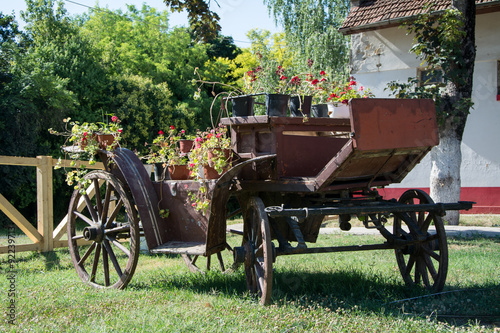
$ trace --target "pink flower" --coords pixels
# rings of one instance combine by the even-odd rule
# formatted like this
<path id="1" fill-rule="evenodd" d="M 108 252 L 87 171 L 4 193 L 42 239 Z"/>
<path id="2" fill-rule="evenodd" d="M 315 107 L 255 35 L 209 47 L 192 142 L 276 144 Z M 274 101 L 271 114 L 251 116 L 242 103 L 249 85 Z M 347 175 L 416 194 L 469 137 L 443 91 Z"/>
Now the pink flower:
<path id="1" fill-rule="evenodd" d="M 164 133 L 161 129 L 158 133 L 160 135 L 164 135 Z"/>
<path id="2" fill-rule="evenodd" d="M 349 86 L 356 85 L 356 81 L 352 80 L 349 82 Z"/>
<path id="3" fill-rule="evenodd" d="M 213 138 L 211 137 L 214 136 L 210 133 L 208 134 L 207 135 L 207 139 Z"/>
<path id="4" fill-rule="evenodd" d="M 360 86 L 359 90 L 362 91 L 364 90 L 364 87 L 362 86 Z"/>
<path id="5" fill-rule="evenodd" d="M 194 168 L 195 166 L 195 164 L 194 163 L 190 163 L 189 166 L 190 168 Z"/>
<path id="6" fill-rule="evenodd" d="M 192 207 L 196 207 L 196 203 L 192 203 Z"/>
<path id="7" fill-rule="evenodd" d="M 85 138 L 88 134 L 88 132 L 84 132 L 83 135 Z"/>
<path id="8" fill-rule="evenodd" d="M 119 120 L 117 116 L 112 116 L 111 120 L 113 121 L 111 122 L 118 122 Z"/>
<path id="9" fill-rule="evenodd" d="M 204 140 L 200 137 L 197 137 L 195 140 L 195 142 L 201 142 Z"/>
<path id="10" fill-rule="evenodd" d="M 119 133 L 122 133 L 123 129 L 121 128 L 117 130 Z"/>
<path id="11" fill-rule="evenodd" d="M 181 134 L 185 134 L 185 130 L 183 130 L 185 129 L 181 130 Z"/>
<path id="12" fill-rule="evenodd" d="M 217 133 L 216 137 L 219 138 L 223 137 L 222 136 L 222 134 L 221 133 Z"/>

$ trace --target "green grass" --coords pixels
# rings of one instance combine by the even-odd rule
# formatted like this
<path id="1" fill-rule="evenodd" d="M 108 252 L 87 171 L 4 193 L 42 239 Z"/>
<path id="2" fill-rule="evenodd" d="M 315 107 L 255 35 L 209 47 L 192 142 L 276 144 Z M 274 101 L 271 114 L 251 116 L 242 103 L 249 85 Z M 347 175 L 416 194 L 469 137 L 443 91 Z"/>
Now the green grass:
<path id="1" fill-rule="evenodd" d="M 5 314 L 8 303 L 7 255 L 0 255 L 0 283 L 2 311 L 0 330 L 16 332 L 32 331 L 37 332 L 69 331 L 74 332 L 322 332 L 381 332 L 492 331 L 500 325 L 500 239 L 470 238 L 449 239 L 450 262 L 447 283 L 443 294 L 434 295 L 422 288 L 404 286 L 392 251 L 352 252 L 278 257 L 274 267 L 272 305 L 264 307 L 259 305 L 258 300 L 246 292 L 243 268 L 228 274 L 219 273 L 214 262 L 213 269 L 205 274 L 190 273 L 180 257 L 164 255 L 154 256 L 144 254 L 140 256 L 138 267 L 130 284 L 125 290 L 96 290 L 83 285 L 78 278 L 66 248 L 45 254 L 16 253 L 16 325 L 9 325 Z M 348 235 L 321 235 L 319 242 L 313 246 L 328 246 L 380 242 L 380 236 L 358 236 Z M 241 237 L 231 236 L 228 241 L 236 246 L 241 241 Z M 224 253 L 225 263 L 231 263 L 229 253 Z M 202 268 L 205 262 L 202 257 L 198 262 Z"/>

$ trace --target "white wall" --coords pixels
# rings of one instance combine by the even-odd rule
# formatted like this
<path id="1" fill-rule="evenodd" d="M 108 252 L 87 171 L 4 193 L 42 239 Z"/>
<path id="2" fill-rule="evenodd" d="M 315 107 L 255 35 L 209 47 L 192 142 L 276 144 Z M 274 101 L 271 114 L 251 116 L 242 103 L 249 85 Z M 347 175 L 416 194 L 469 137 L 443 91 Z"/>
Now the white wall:
<path id="1" fill-rule="evenodd" d="M 477 50 L 473 88 L 473 96 L 474 108 L 469 116 L 464 134 L 462 146 L 462 164 L 461 173 L 462 187 L 495 187 L 500 186 L 500 101 L 496 101 L 497 88 L 497 62 L 500 58 L 500 12 L 478 15 L 476 25 L 476 40 Z M 395 80 L 407 82 L 408 77 L 415 77 L 421 62 L 415 55 L 409 52 L 412 42 L 412 38 L 407 36 L 404 28 L 389 28 L 357 34 L 352 36 L 351 62 L 352 74 L 360 84 L 372 90 L 376 97 L 390 97 L 390 91 L 384 90 L 389 82 Z M 402 183 L 393 185 L 393 187 L 429 187 L 430 159 L 428 155 L 405 179 Z"/>

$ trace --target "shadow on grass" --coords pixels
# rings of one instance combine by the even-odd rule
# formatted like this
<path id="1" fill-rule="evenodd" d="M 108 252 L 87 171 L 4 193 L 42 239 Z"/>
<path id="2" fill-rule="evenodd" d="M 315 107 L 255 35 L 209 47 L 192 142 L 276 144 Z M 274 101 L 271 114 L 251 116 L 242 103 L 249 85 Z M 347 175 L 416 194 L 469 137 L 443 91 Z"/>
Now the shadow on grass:
<path id="1" fill-rule="evenodd" d="M 497 301 L 500 297 L 500 285 L 480 285 L 464 288 L 446 287 L 444 293 L 434 294 L 425 288 L 417 286 L 405 286 L 402 280 L 380 275 L 375 275 L 356 270 L 338 270 L 331 272 L 294 271 L 286 268 L 275 269 L 273 281 L 272 303 L 281 306 L 318 307 L 327 308 L 332 311 L 341 311 L 424 318 L 436 320 L 456 325 L 465 325 L 469 321 L 479 321 L 487 326 L 500 321 Z M 216 293 L 229 297 L 248 297 L 243 267 L 227 275 L 218 271 L 210 271 L 203 274 L 187 272 L 171 274 L 166 271 L 156 275 L 157 279 L 153 281 L 132 281 L 129 287 L 138 290 L 157 289 L 167 292 L 178 290 L 187 290 L 201 294 L 212 294 Z"/>

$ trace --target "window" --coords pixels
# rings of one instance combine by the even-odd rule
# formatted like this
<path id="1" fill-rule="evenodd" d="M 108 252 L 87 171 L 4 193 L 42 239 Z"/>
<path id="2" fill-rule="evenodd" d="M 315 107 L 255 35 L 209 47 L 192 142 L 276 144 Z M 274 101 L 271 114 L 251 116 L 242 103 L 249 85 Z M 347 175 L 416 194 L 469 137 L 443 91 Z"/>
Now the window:
<path id="1" fill-rule="evenodd" d="M 443 73 L 442 73 L 441 69 L 417 69 L 417 73 L 419 81 L 419 86 L 436 85 L 444 85 Z"/>

